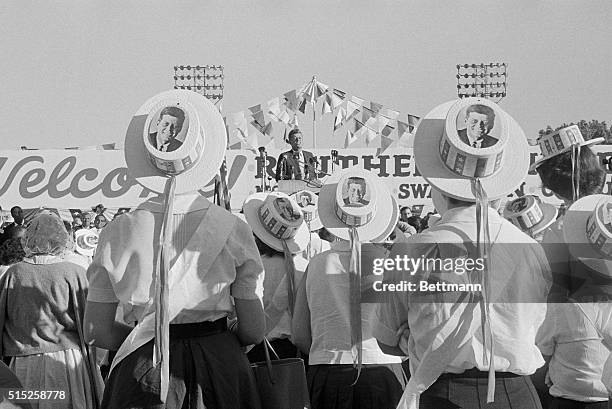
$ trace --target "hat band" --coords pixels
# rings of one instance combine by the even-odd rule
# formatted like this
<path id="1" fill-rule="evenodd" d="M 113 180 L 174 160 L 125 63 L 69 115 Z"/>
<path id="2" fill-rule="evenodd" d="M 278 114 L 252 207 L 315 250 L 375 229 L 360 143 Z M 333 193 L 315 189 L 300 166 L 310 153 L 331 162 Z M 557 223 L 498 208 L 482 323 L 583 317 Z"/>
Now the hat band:
<path id="1" fill-rule="evenodd" d="M 181 158 L 173 159 L 162 159 L 153 155 L 148 149 L 147 154 L 152 165 L 162 172 L 169 175 L 178 175 L 191 169 L 201 158 L 203 149 L 203 131 L 200 127 L 197 143 Z"/>
<path id="2" fill-rule="evenodd" d="M 498 171 L 502 165 L 503 151 L 483 156 L 478 156 L 471 154 L 459 149 L 449 142 L 448 138 L 445 134 L 442 140 L 440 154 L 442 160 L 448 169 L 458 175 L 468 177 L 487 177 L 492 175 Z"/>
<path id="3" fill-rule="evenodd" d="M 541 209 L 537 203 L 534 203 L 534 205 L 523 213 L 516 216 L 511 219 L 513 223 L 523 230 L 526 230 L 531 228 L 542 221 L 544 215 Z"/>
<path id="4" fill-rule="evenodd" d="M 589 242 L 596 250 L 606 257 L 612 257 L 612 240 L 609 235 L 604 232 L 605 226 L 599 226 L 598 220 L 595 216 L 595 214 L 591 214 L 587 220 L 586 231 L 586 235 Z"/>
<path id="5" fill-rule="evenodd" d="M 312 211 L 307 211 L 303 210 L 302 213 L 305 221 L 308 222 L 309 222 L 317 218 L 318 216 L 318 212 L 316 209 Z"/>
<path id="6" fill-rule="evenodd" d="M 287 240 L 292 238 L 297 234 L 297 229 L 293 227 L 289 226 L 285 224 L 271 212 L 269 207 L 263 204 L 258 213 L 260 221 L 265 229 L 267 231 L 273 236 L 278 239 L 283 240 Z"/>
<path id="7" fill-rule="evenodd" d="M 539 145 L 543 156 L 542 160 L 551 158 L 565 152 L 574 145 L 582 145 L 585 141 L 577 125 L 572 125 L 572 126 L 561 129 L 554 133 L 542 136 Z"/>
<path id="8" fill-rule="evenodd" d="M 359 227 L 364 225 L 371 221 L 373 217 L 373 211 L 370 212 L 362 216 L 352 215 L 348 214 L 339 206 L 337 202 L 334 205 L 336 216 L 345 224 L 349 227 Z"/>

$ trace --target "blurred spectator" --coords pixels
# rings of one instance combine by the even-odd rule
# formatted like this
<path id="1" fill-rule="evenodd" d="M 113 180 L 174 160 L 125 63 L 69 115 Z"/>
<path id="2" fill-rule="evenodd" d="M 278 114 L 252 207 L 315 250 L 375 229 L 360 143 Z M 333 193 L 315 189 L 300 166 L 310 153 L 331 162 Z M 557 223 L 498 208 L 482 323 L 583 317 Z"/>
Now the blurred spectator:
<path id="1" fill-rule="evenodd" d="M 412 212 L 410 207 L 408 206 L 404 206 L 400 208 L 400 220 L 404 222 L 408 222 L 408 219 L 412 216 Z"/>
<path id="2" fill-rule="evenodd" d="M 408 223 L 401 220 L 397 222 L 397 229 L 407 237 L 417 233 L 417 229 Z"/>
<path id="3" fill-rule="evenodd" d="M 106 217 L 102 214 L 99 214 L 95 217 L 94 222 L 94 227 L 99 230 L 103 229 L 108 223 L 108 221 Z"/>
<path id="4" fill-rule="evenodd" d="M 412 216 L 408 218 L 407 223 L 413 227 L 417 231 L 415 232 L 420 233 L 423 229 L 422 218 L 418 216 Z"/>
<path id="5" fill-rule="evenodd" d="M 14 221 L 4 226 L 3 232 L 0 238 L 0 245 L 4 241 L 14 237 L 14 230 L 23 226 L 24 222 L 23 214 L 23 210 L 18 206 L 11 207 L 11 215 Z"/>

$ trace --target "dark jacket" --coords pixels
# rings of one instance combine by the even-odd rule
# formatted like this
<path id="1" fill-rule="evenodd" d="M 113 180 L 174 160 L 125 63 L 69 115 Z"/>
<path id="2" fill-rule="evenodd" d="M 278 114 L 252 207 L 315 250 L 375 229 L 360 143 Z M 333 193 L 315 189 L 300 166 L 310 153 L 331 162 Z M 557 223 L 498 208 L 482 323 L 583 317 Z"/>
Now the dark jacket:
<path id="1" fill-rule="evenodd" d="M 174 139 L 170 139 L 168 143 L 168 147 L 166 151 L 167 152 L 171 152 L 176 150 L 182 146 L 182 142 L 178 140 Z M 157 142 L 156 140 L 157 132 L 153 133 L 149 133 L 149 141 L 156 149 L 160 149 L 157 146 Z"/>
<path id="2" fill-rule="evenodd" d="M 294 158 L 294 154 L 292 150 L 284 152 L 279 156 L 276 167 L 276 180 L 311 180 L 317 177 L 314 165 L 310 163 L 314 156 L 312 153 L 304 150 L 302 150 L 304 157 L 304 164 L 302 165 L 305 169 L 305 175 L 300 175 L 299 173 L 301 168 L 300 164 L 296 158 Z"/>
<path id="3" fill-rule="evenodd" d="M 486 148 L 492 146 L 499 141 L 495 138 L 487 134 L 482 137 L 482 140 L 480 148 Z M 458 135 L 461 141 L 471 146 L 467 134 L 467 130 L 465 129 L 461 129 L 463 130 L 458 130 Z"/>

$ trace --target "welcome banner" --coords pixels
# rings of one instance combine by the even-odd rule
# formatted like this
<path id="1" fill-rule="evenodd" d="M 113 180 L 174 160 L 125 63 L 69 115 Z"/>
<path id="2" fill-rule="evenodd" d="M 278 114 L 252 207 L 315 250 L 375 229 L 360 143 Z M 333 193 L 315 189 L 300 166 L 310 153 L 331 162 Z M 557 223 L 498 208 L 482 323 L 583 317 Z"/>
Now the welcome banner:
<path id="1" fill-rule="evenodd" d="M 102 151 L 92 150 L 39 150 L 35 151 L 0 151 L 0 205 L 6 210 L 15 204 L 25 208 L 51 207 L 58 208 L 88 208 L 100 203 L 110 208 L 133 207 L 155 194 L 139 186 L 128 174 L 125 164 L 123 151 L 117 150 Z M 389 149 L 381 154 L 379 149 L 346 149 L 339 151 L 337 169 L 352 166 L 358 166 L 375 172 L 396 197 L 401 205 L 409 205 L 425 211 L 431 208 L 431 188 L 415 167 L 412 148 Z M 265 164 L 258 155 L 249 150 L 228 150 L 226 154 L 229 186 L 232 209 L 240 209 L 246 197 L 260 189 L 262 174 L 272 179 L 267 185 L 275 186 L 274 178 L 276 162 L 281 150 L 270 150 Z M 525 194 L 537 194 L 549 203 L 560 204 L 549 191 L 542 190 L 539 177 L 535 173 L 527 176 L 526 181 L 510 196 L 521 196 Z M 320 158 L 320 178 L 331 172 L 330 150 L 317 149 L 311 151 Z M 593 148 L 602 160 L 612 158 L 612 146 L 605 145 Z M 215 185 L 211 182 L 201 188 L 206 197 L 212 197 Z M 608 171 L 604 193 L 612 194 L 612 174 Z M 536 161 L 538 147 L 531 147 L 531 162 Z"/>

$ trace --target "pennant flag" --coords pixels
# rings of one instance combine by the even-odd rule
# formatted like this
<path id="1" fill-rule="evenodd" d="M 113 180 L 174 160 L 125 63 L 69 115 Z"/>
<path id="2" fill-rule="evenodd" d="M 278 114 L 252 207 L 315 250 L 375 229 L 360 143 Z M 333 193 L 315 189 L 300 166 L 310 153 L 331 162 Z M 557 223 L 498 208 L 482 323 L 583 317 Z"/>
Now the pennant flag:
<path id="1" fill-rule="evenodd" d="M 403 136 L 406 132 L 408 129 L 408 124 L 398 120 L 397 122 L 398 132 L 398 138 Z"/>
<path id="2" fill-rule="evenodd" d="M 281 98 L 277 97 L 272 99 L 267 102 L 268 109 L 268 113 L 272 115 L 277 118 L 279 117 L 281 111 L 280 106 L 280 99 Z"/>
<path id="3" fill-rule="evenodd" d="M 383 131 L 388 125 L 390 121 L 390 119 L 386 117 L 380 115 L 376 117 L 376 123 L 374 129 L 379 133 Z M 395 128 L 390 128 L 393 129 Z"/>
<path id="4" fill-rule="evenodd" d="M 348 146 L 349 146 L 358 139 L 350 130 L 347 130 L 346 138 L 345 141 L 344 148 L 348 148 Z"/>
<path id="5" fill-rule="evenodd" d="M 410 132 L 412 133 L 414 129 L 418 124 L 420 118 L 416 116 L 408 114 L 409 133 Z"/>
<path id="6" fill-rule="evenodd" d="M 332 100 L 330 95 L 328 93 L 325 97 L 322 108 L 322 115 L 327 114 L 325 113 L 330 113 L 333 111 L 332 106 Z"/>
<path id="7" fill-rule="evenodd" d="M 272 129 L 272 122 L 269 122 L 264 126 L 255 121 L 252 121 L 251 124 L 254 127 L 260 132 L 265 135 L 271 135 Z"/>
<path id="8" fill-rule="evenodd" d="M 244 112 L 239 112 L 230 114 L 225 117 L 228 135 L 228 143 L 232 149 L 238 149 L 242 148 L 242 144 L 248 144 L 247 138 L 248 130 L 247 122 L 245 117 Z M 238 144 L 240 146 L 237 148 L 233 148 Z"/>
<path id="9" fill-rule="evenodd" d="M 362 120 L 365 124 L 371 118 L 375 116 L 375 112 L 370 109 L 364 106 L 362 108 Z"/>
<path id="10" fill-rule="evenodd" d="M 382 129 L 381 133 L 382 137 L 389 138 L 394 129 L 393 127 L 387 125 Z"/>
<path id="11" fill-rule="evenodd" d="M 346 120 L 348 120 L 352 118 L 356 113 L 360 112 L 360 110 L 361 104 L 359 104 L 351 99 L 350 98 L 347 102 L 346 116 Z"/>
<path id="12" fill-rule="evenodd" d="M 335 118 L 334 127 L 334 132 L 335 132 L 344 124 L 344 120 L 346 115 L 346 110 L 342 107 L 340 107 Z"/>
<path id="13" fill-rule="evenodd" d="M 297 92 L 295 89 L 284 94 L 286 108 L 292 111 L 296 111 L 297 110 L 299 105 L 298 101 Z"/>
<path id="14" fill-rule="evenodd" d="M 316 96 L 315 93 L 316 83 L 315 85 L 314 77 L 313 80 L 306 84 L 306 85 L 302 94 L 302 98 L 312 104 L 314 104 Z"/>
<path id="15" fill-rule="evenodd" d="M 261 104 L 259 104 L 248 108 L 249 110 L 253 115 L 257 113 L 258 112 L 262 111 Z"/>
<path id="16" fill-rule="evenodd" d="M 315 99 L 317 99 L 317 100 L 323 95 L 326 93 L 329 87 L 326 85 L 320 82 L 316 81 L 315 92 Z"/>
<path id="17" fill-rule="evenodd" d="M 290 114 L 286 111 L 284 110 L 282 111 L 281 111 L 279 116 L 277 119 L 281 122 L 285 124 L 287 124 L 290 122 L 291 118 Z"/>
<path id="18" fill-rule="evenodd" d="M 387 148 L 391 145 L 393 141 L 392 139 L 381 135 L 381 149 L 382 149 L 380 153 L 384 153 Z"/>
<path id="19" fill-rule="evenodd" d="M 301 102 L 298 109 L 303 115 L 305 113 L 306 105 L 307 101 L 308 102 L 304 97 Z"/>
<path id="20" fill-rule="evenodd" d="M 370 103 L 370 107 L 373 112 L 374 112 L 374 116 L 378 115 L 379 112 L 382 108 L 382 104 L 381 104 L 374 102 L 371 101 Z"/>
<path id="21" fill-rule="evenodd" d="M 299 127 L 298 119 L 297 114 L 294 114 L 293 118 L 291 118 L 288 124 L 289 125 L 293 128 L 298 127 Z"/>
<path id="22" fill-rule="evenodd" d="M 263 111 L 259 111 L 255 113 L 254 112 L 253 117 L 254 121 L 258 123 L 261 127 L 264 127 L 265 125 L 265 120 L 264 113 Z"/>
<path id="23" fill-rule="evenodd" d="M 356 118 L 354 118 L 354 123 L 355 127 L 354 128 L 354 132 L 356 133 L 365 125 Z"/>
<path id="24" fill-rule="evenodd" d="M 332 105 L 333 109 L 335 109 L 342 104 L 345 98 L 346 93 L 343 91 L 334 88 L 331 96 L 332 100 Z"/>
<path id="25" fill-rule="evenodd" d="M 366 127 L 366 136 L 365 141 L 366 139 L 366 145 L 369 145 L 378 135 L 378 133 L 368 127 L 367 129 Z"/>

